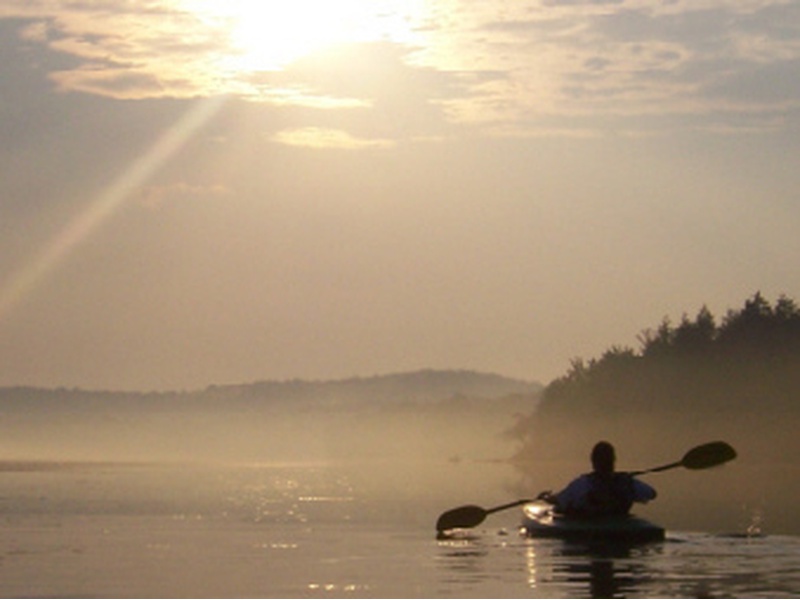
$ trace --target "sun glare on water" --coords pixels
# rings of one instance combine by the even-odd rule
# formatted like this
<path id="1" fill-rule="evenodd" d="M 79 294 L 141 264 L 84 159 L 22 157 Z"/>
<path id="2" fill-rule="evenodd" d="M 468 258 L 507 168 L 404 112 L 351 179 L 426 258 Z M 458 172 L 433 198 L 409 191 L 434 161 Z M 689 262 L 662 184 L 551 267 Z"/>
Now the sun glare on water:
<path id="1" fill-rule="evenodd" d="M 231 70 L 240 72 L 278 70 L 303 57 L 342 44 L 387 41 L 412 44 L 415 38 L 414 22 L 419 13 L 420 0 L 185 0 L 186 8 L 208 23 L 222 28 L 228 41 L 226 67 Z"/>

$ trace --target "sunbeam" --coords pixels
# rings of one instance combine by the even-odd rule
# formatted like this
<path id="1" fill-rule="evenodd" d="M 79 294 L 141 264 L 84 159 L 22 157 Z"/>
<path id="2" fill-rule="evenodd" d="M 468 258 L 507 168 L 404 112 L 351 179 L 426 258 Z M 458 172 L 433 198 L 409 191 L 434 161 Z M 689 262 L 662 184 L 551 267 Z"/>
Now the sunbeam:
<path id="1" fill-rule="evenodd" d="M 137 159 L 82 212 L 78 215 L 56 236 L 47 244 L 37 256 L 13 275 L 0 289 L 0 320 L 29 295 L 42 280 L 60 264 L 131 196 L 132 192 L 142 186 L 168 161 L 181 149 L 184 145 L 219 109 L 224 101 L 224 97 L 213 97 L 198 102 L 171 128 L 166 132 L 142 155 Z"/>

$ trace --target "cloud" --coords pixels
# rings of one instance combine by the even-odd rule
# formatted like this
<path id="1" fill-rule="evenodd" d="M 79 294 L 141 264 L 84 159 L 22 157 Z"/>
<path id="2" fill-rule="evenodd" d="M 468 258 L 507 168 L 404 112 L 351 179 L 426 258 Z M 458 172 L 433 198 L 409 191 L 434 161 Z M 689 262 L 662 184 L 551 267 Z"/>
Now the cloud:
<path id="1" fill-rule="evenodd" d="M 514 108 L 506 113 L 516 122 L 533 124 L 545 116 L 582 118 L 587 115 L 616 119 L 624 114 L 644 125 L 643 117 L 657 116 L 670 128 L 692 115 L 699 117 L 722 113 L 730 129 L 740 122 L 745 130 L 752 130 L 754 113 L 797 120 L 800 98 L 795 85 L 786 84 L 789 71 L 796 70 L 800 55 L 800 6 L 780 0 L 673 2 L 546 2 L 505 19 L 488 21 L 480 28 L 486 35 L 485 47 L 503 48 L 506 82 L 496 95 Z"/>
<path id="2" fill-rule="evenodd" d="M 208 27 L 192 12 L 180 9 L 180 2 L 166 1 L 134 4 L 120 1 L 99 3 L 79 2 L 45 2 L 13 0 L 0 7 L 0 18 L 26 20 L 19 33 L 21 39 L 42 44 L 52 51 L 78 59 L 76 68 L 53 72 L 52 77 L 63 91 L 77 91 L 121 99 L 169 97 L 193 97 L 214 93 L 216 77 L 209 68 L 225 38 L 218 29 Z"/>
<path id="3" fill-rule="evenodd" d="M 139 99 L 173 95 L 177 86 L 167 86 L 157 75 L 141 72 L 132 72 L 128 69 L 120 68 L 115 69 L 107 68 L 99 69 L 91 67 L 83 67 L 66 71 L 58 71 L 51 74 L 51 79 L 57 83 L 60 90 L 65 91 L 77 91 L 102 96 L 106 96 L 130 99 Z M 167 93 L 168 89 L 172 89 L 172 93 Z"/>
<path id="4" fill-rule="evenodd" d="M 281 131 L 272 137 L 273 141 L 281 144 L 318 149 L 333 149 L 356 150 L 367 148 L 387 148 L 395 145 L 391 140 L 379 139 L 360 139 L 353 136 L 346 131 L 313 127 L 307 127 L 298 129 Z"/>
<path id="5" fill-rule="evenodd" d="M 0 18 L 25 18 L 19 34 L 29 43 L 40 44 L 75 61 L 49 73 L 60 89 L 123 99 L 198 97 L 226 93 L 273 106 L 349 112 L 372 124 L 373 132 L 350 133 L 358 139 L 440 136 L 466 127 L 499 134 L 543 127 L 545 131 L 568 130 L 571 118 L 577 131 L 585 131 L 589 115 L 599 123 L 627 116 L 630 126 L 643 123 L 642 117 L 657 116 L 671 127 L 689 115 L 724 114 L 725 127 L 753 130 L 755 112 L 770 120 L 796 120 L 800 113 L 800 92 L 790 82 L 800 63 L 800 4 L 786 0 L 646 0 L 544 0 L 500 4 L 445 0 L 416 4 L 407 13 L 409 39 L 357 40 L 297 58 L 279 69 L 237 69 L 229 21 L 190 10 L 191 3 L 168 0 L 139 3 L 42 2 L 18 0 L 0 6 Z M 323 128 L 351 130 L 342 122 L 325 124 Z M 392 131 L 379 132 L 379 122 L 397 124 Z"/>

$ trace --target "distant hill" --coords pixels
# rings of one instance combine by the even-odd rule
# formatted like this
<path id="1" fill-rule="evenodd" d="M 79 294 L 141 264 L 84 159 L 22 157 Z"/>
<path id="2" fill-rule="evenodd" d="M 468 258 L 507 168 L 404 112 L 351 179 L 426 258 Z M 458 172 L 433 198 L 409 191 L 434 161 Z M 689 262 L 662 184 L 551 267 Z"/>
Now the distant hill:
<path id="1" fill-rule="evenodd" d="M 542 384 L 514 379 L 498 375 L 465 370 L 422 370 L 412 372 L 322 381 L 305 380 L 265 381 L 232 385 L 213 385 L 203 390 L 184 392 L 129 392 L 84 390 L 77 388 L 0 387 L 0 414 L 8 414 L 15 411 L 30 412 L 40 407 L 49 411 L 68 412 L 122 410 L 226 409 L 292 407 L 327 408 L 341 406 L 371 408 L 392 406 L 451 403 L 455 400 L 469 401 L 482 400 L 489 401 L 514 395 L 537 394 L 543 389 Z"/>
<path id="2" fill-rule="evenodd" d="M 450 370 L 423 370 L 413 372 L 325 381 L 262 381 L 247 384 L 212 386 L 200 391 L 144 393 L 22 387 L 0 388 L 0 451 L 8 457 L 97 459 L 97 454 L 123 459 L 166 458 L 288 460 L 311 455 L 329 457 L 376 456 L 406 453 L 409 448 L 426 449 L 433 460 L 454 453 L 470 455 L 470 448 L 488 448 L 489 440 L 494 444 L 517 416 L 534 408 L 543 385 L 485 373 Z"/>
<path id="3" fill-rule="evenodd" d="M 422 370 L 412 372 L 326 381 L 291 380 L 287 381 L 265 381 L 241 385 L 213 386 L 202 392 L 191 396 L 200 399 L 224 399 L 229 402 L 285 402 L 310 404 L 318 407 L 344 405 L 381 406 L 411 404 L 415 405 L 435 403 L 456 399 L 475 399 L 492 400 L 509 395 L 537 393 L 544 389 L 541 384 L 512 379 L 498 375 L 464 370 Z"/>

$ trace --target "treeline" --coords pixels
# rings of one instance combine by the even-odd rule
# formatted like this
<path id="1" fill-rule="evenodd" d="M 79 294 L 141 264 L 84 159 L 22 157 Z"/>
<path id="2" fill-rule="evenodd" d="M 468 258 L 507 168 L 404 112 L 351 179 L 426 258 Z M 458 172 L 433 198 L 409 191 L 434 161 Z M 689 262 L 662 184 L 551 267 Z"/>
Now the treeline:
<path id="1" fill-rule="evenodd" d="M 773 305 L 757 292 L 738 310 L 730 310 L 719 323 L 705 306 L 692 318 L 685 315 L 676 326 L 665 318 L 657 328 L 644 330 L 639 337 L 640 349 L 614 346 L 593 360 L 574 359 L 568 372 L 545 388 L 537 411 L 521 419 L 511 433 L 521 441 L 520 459 L 584 456 L 591 441 L 605 437 L 655 454 L 679 443 L 688 444 L 726 436 L 739 441 L 754 457 L 794 459 L 800 446 L 795 431 L 800 415 L 800 310 L 794 300 L 782 295 Z"/>

